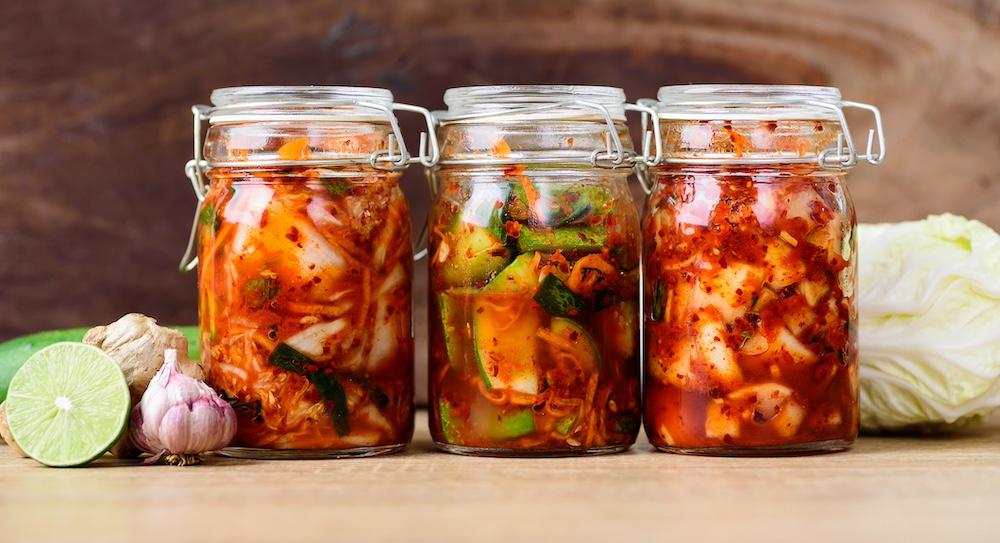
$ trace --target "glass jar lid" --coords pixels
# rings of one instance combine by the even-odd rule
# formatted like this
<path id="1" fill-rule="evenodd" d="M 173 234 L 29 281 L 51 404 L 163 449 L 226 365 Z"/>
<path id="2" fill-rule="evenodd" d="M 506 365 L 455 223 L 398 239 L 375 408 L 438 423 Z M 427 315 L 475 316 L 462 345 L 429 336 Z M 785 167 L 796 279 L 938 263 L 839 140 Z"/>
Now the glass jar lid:
<path id="1" fill-rule="evenodd" d="M 393 95 L 388 89 L 341 86 L 245 86 L 215 89 L 211 96 L 212 106 L 202 105 L 193 106 L 194 124 L 194 158 L 186 166 L 186 171 L 199 199 L 203 199 L 205 192 L 205 171 L 215 167 L 237 166 L 250 167 L 286 167 L 301 166 L 320 167 L 353 164 L 367 165 L 380 170 L 401 170 L 417 162 L 429 167 L 438 161 L 438 148 L 434 133 L 434 122 L 429 111 L 422 107 L 393 102 Z M 298 126 L 308 123 L 333 122 L 385 123 L 391 128 L 384 148 L 361 154 L 336 156 L 321 156 L 317 159 L 283 160 L 279 158 L 247 161 L 236 164 L 206 161 L 204 156 L 202 123 L 207 121 L 211 125 L 267 123 L 287 123 Z M 396 116 L 395 111 L 408 111 L 422 114 L 428 130 L 420 135 L 420 151 L 417 157 L 411 156 L 406 147 Z"/>
<path id="2" fill-rule="evenodd" d="M 662 163 L 725 164 L 784 163 L 815 163 L 823 169 L 846 169 L 863 160 L 873 164 L 881 163 L 885 155 L 885 142 L 880 111 L 872 105 L 842 100 L 840 90 L 831 86 L 709 84 L 665 86 L 660 88 L 656 100 L 641 100 L 637 103 L 652 110 L 643 116 L 643 132 L 647 142 L 651 133 L 658 134 L 655 156 L 644 146 L 644 162 L 651 166 Z M 869 130 L 865 153 L 858 153 L 844 112 L 846 108 L 865 109 L 873 115 L 874 127 Z"/>
<path id="3" fill-rule="evenodd" d="M 766 121 L 782 119 L 822 120 L 838 120 L 835 109 L 840 107 L 841 97 L 839 89 L 832 87 L 789 85 L 733 85 L 707 84 L 703 85 L 678 85 L 661 87 L 657 94 L 659 116 L 663 119 L 720 120 L 759 120 Z"/>
<path id="4" fill-rule="evenodd" d="M 209 123 L 285 120 L 297 121 L 310 120 L 329 120 L 371 122 L 390 122 L 386 113 L 391 112 L 393 96 L 390 90 L 379 88 L 339 86 L 244 86 L 215 89 L 211 95 L 212 108 L 207 111 Z"/>
<path id="5" fill-rule="evenodd" d="M 613 87 L 574 85 L 490 85 L 447 89 L 444 95 L 447 111 L 434 112 L 442 147 L 441 165 L 564 164 L 614 168 L 631 165 L 635 156 L 625 123 L 625 111 L 637 108 L 632 104 L 627 104 L 624 90 Z"/>
<path id="6" fill-rule="evenodd" d="M 498 121 L 539 120 L 603 120 L 605 110 L 612 119 L 624 121 L 626 96 L 622 89 L 613 87 L 574 85 L 490 85 L 452 88 L 445 91 L 444 98 L 448 111 L 434 113 L 441 122 L 458 122 L 488 118 Z"/>

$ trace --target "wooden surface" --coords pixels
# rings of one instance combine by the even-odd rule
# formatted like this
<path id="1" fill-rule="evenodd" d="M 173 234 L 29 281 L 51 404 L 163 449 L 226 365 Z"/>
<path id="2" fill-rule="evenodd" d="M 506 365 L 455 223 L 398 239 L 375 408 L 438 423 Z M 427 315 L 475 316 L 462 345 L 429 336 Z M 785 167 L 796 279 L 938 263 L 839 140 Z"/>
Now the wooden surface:
<path id="1" fill-rule="evenodd" d="M 551 542 L 700 541 L 781 542 L 996 541 L 1000 526 L 1000 426 L 946 438 L 862 438 L 850 452 L 794 458 L 746 459 L 686 457 L 653 452 L 645 441 L 626 454 L 587 458 L 547 459 L 493 459 L 461 457 L 434 452 L 426 430 L 426 414 L 419 413 L 416 439 L 405 454 L 371 459 L 312 461 L 246 461 L 214 457 L 199 467 L 135 466 L 105 461 L 80 469 L 47 469 L 0 446 L 0 541 L 200 542 L 395 541 L 544 541 Z"/>
<path id="2" fill-rule="evenodd" d="M 850 182 L 862 221 L 900 220 L 943 211 L 961 212 L 1000 228 L 1000 4 L 997 0 L 771 0 L 751 2 L 736 0 L 552 0 L 548 1 L 386 0 L 213 1 L 181 0 L 0 1 L 0 339 L 42 329 L 105 323 L 136 310 L 170 323 L 195 323 L 194 280 L 175 271 L 190 225 L 195 200 L 181 169 L 191 155 L 190 104 L 206 102 L 214 87 L 250 84 L 342 84 L 388 86 L 400 101 L 440 108 L 442 91 L 451 86 L 492 83 L 583 83 L 622 86 L 631 99 L 652 96 L 659 85 L 690 82 L 801 83 L 839 85 L 847 98 L 878 104 L 884 111 L 890 152 L 883 167 L 858 167 Z M 428 200 L 417 169 L 406 176 L 405 189 L 413 202 L 415 222 L 422 220 Z M 407 114 L 402 126 L 415 139 L 420 120 Z M 418 268 L 418 312 L 425 300 Z"/>

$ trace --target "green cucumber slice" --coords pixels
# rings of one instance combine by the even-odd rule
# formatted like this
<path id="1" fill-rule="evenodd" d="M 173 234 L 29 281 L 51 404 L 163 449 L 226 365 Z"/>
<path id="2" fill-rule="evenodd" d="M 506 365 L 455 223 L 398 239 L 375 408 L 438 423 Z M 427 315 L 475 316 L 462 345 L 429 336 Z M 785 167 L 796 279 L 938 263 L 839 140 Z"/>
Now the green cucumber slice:
<path id="1" fill-rule="evenodd" d="M 442 266 L 442 277 L 448 286 L 470 286 L 488 281 L 493 275 L 505 267 L 510 260 L 510 252 L 501 238 L 491 232 L 488 228 L 465 224 L 456 235 L 457 240 L 449 252 Z"/>
<path id="2" fill-rule="evenodd" d="M 565 436 L 569 434 L 575 424 L 577 420 L 577 415 L 573 414 L 560 419 L 555 423 L 554 428 L 560 435 Z"/>
<path id="3" fill-rule="evenodd" d="M 469 345 L 470 327 L 469 309 L 472 303 L 471 295 L 477 290 L 466 288 L 457 288 L 443 291 L 438 294 L 438 310 L 449 363 L 453 368 L 462 371 L 472 365 L 467 365 L 467 360 L 471 350 Z"/>
<path id="4" fill-rule="evenodd" d="M 558 316 L 572 316 L 579 315 L 587 309 L 587 304 L 571 290 L 555 275 L 549 274 L 542 281 L 536 293 L 534 298 L 548 313 Z"/>
<path id="5" fill-rule="evenodd" d="M 478 369 L 487 388 L 508 389 L 528 394 L 538 394 L 539 378 L 536 360 L 537 342 L 536 334 L 541 325 L 541 315 L 524 296 L 504 294 L 483 294 L 475 298 L 472 314 L 473 341 Z"/>
<path id="6" fill-rule="evenodd" d="M 534 291 L 539 283 L 537 270 L 531 265 L 535 258 L 535 252 L 520 255 L 516 258 L 485 286 L 482 292 L 513 292 Z"/>
<path id="7" fill-rule="evenodd" d="M 573 350 L 581 364 L 581 369 L 588 373 L 601 370 L 601 356 L 597 344 L 592 336 L 578 323 L 565 317 L 553 317 L 549 328 L 553 334 L 563 340 L 569 345 L 573 345 Z"/>
<path id="8" fill-rule="evenodd" d="M 472 402 L 470 413 L 470 426 L 476 433 L 485 438 L 499 441 L 519 438 L 535 432 L 535 417 L 531 408 L 517 408 L 510 410 L 505 410 L 483 399 Z"/>
<path id="9" fill-rule="evenodd" d="M 451 444 L 458 443 L 460 440 L 459 426 L 453 417 L 451 404 L 444 399 L 440 399 L 438 405 L 441 428 L 445 442 Z"/>
<path id="10" fill-rule="evenodd" d="M 606 228 L 602 225 L 592 226 L 567 226 L 551 230 L 527 228 L 522 228 L 519 233 L 518 240 L 518 247 L 521 252 L 539 251 L 546 252 L 552 252 L 559 250 L 570 252 L 598 252 L 605 245 L 608 236 Z"/>

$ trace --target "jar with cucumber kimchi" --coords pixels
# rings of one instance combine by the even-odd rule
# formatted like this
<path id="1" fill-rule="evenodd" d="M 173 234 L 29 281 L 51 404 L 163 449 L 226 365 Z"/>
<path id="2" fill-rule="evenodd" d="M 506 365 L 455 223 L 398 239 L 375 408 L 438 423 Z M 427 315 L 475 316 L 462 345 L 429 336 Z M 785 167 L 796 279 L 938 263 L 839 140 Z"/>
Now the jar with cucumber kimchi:
<path id="1" fill-rule="evenodd" d="M 442 150 L 440 167 L 431 174 L 433 200 L 429 223 L 430 304 L 429 381 L 432 438 L 444 451 L 474 455 L 529 456 L 598 454 L 626 450 L 635 440 L 641 417 L 638 346 L 639 222 L 627 183 L 635 155 L 625 121 L 624 93 L 617 88 L 569 86 L 494 86 L 450 89 L 445 94 L 448 111 L 436 114 Z"/>
<path id="2" fill-rule="evenodd" d="M 649 438 L 655 447 L 672 452 L 718 455 L 769 455 L 841 450 L 849 447 L 857 436 L 859 421 L 857 334 L 855 214 L 844 176 L 859 160 L 878 164 L 884 155 L 881 121 L 876 107 L 843 101 L 836 88 L 795 86 L 695 85 L 660 88 L 653 121 L 661 140 L 658 164 L 650 169 L 652 187 L 643 220 L 646 353 L 644 424 Z M 858 154 L 843 109 L 856 106 L 874 114 L 876 130 L 869 133 L 867 152 Z"/>
<path id="3" fill-rule="evenodd" d="M 388 90 L 350 87 L 243 87 L 214 90 L 211 106 L 195 106 L 195 159 L 187 167 L 200 202 L 184 268 L 198 264 L 202 362 L 208 370 L 207 382 L 237 410 L 238 431 L 228 455 L 261 458 L 299 458 L 373 455 L 401 450 L 409 441 L 413 430 L 414 366 L 411 309 L 412 254 L 408 207 L 398 184 L 402 169 L 416 160 L 432 165 L 436 146 L 418 159 L 408 154 L 393 111 L 402 109 L 424 113 L 429 127 L 431 118 L 425 109 L 395 104 Z M 209 125 L 201 146 L 203 123 Z"/>

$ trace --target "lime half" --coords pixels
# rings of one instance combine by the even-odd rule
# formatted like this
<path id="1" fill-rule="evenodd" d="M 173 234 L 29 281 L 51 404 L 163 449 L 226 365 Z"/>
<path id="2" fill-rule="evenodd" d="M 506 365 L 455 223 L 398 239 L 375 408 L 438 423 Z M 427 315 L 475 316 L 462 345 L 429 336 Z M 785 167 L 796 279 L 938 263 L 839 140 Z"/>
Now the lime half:
<path id="1" fill-rule="evenodd" d="M 125 430 L 130 412 L 130 397 L 128 385 L 118 364 L 100 349 L 80 343 L 63 342 L 51 345 L 32 355 L 18 371 L 11 381 L 6 401 L 8 423 L 15 441 L 33 459 L 50 466 L 75 466 L 85 464 L 99 457 L 116 443 Z"/>

